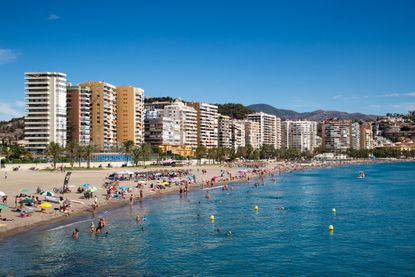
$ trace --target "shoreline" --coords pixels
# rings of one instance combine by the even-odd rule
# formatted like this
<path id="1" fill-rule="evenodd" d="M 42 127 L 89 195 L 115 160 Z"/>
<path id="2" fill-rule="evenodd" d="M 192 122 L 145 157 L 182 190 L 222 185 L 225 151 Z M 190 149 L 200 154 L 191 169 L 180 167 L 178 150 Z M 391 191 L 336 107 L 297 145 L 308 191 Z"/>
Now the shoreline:
<path id="1" fill-rule="evenodd" d="M 265 177 L 276 173 L 283 174 L 305 170 L 309 170 L 347 166 L 363 164 L 388 163 L 403 162 L 415 162 L 415 160 L 376 159 L 378 160 L 358 159 L 360 160 L 336 161 L 332 161 L 316 165 L 312 163 L 294 163 L 290 162 L 286 163 L 276 162 L 267 162 L 265 167 L 261 168 L 261 170 L 267 170 Z M 66 222 L 70 222 L 74 218 L 81 218 L 88 215 L 92 215 L 90 204 L 73 210 L 69 216 L 59 213 L 48 214 L 49 216 L 35 221 L 28 224 L 23 224 L 8 229 L 4 231 L 0 232 L 0 241 L 21 234 L 30 232 L 44 225 L 48 226 Z M 98 213 L 103 210 L 110 210 L 129 205 L 129 199 L 123 199 L 121 200 L 109 200 L 100 205 L 96 213 Z M 180 186 L 172 186 L 172 187 L 161 192 L 146 193 L 144 199 L 135 198 L 134 203 L 141 201 L 145 201 L 146 198 L 153 199 L 180 192 L 179 191 Z M 224 184 L 237 183 L 246 183 L 250 180 L 258 180 L 261 176 L 252 174 L 246 177 L 249 177 L 239 179 L 214 182 L 213 188 Z M 189 185 L 189 190 L 203 189 L 205 181 L 198 181 L 195 183 Z M 214 166 L 216 170 L 239 169 L 239 167 L 226 167 L 221 165 Z M 167 170 L 174 170 L 174 168 L 164 168 Z M 198 166 L 203 169 L 205 166 Z"/>

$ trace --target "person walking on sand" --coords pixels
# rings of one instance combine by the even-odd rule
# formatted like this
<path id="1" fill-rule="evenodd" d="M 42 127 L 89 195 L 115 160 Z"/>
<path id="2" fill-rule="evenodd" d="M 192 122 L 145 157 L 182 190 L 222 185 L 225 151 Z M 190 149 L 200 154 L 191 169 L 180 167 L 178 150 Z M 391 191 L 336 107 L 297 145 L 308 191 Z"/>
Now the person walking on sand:
<path id="1" fill-rule="evenodd" d="M 7 180 L 7 172 L 5 172 L 4 175 L 4 179 Z"/>
<path id="2" fill-rule="evenodd" d="M 97 195 L 95 195 L 94 200 L 94 204 L 97 208 L 98 206 L 98 200 Z"/>

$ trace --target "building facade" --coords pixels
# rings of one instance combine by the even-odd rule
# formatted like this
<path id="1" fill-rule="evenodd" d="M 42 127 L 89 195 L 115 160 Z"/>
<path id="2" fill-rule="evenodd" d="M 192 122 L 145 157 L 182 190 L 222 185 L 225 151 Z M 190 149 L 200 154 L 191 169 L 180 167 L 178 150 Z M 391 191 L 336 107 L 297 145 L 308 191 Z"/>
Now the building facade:
<path id="1" fill-rule="evenodd" d="M 313 151 L 317 146 L 317 122 L 311 121 L 283 121 L 281 124 L 281 138 L 282 148 L 287 149 L 296 149 L 302 152 L 307 151 Z"/>
<path id="2" fill-rule="evenodd" d="M 351 148 L 357 150 L 361 149 L 360 140 L 360 126 L 359 122 L 353 122 L 351 126 Z"/>
<path id="3" fill-rule="evenodd" d="M 208 148 L 213 148 L 218 146 L 218 120 L 219 116 L 218 111 L 218 107 L 210 104 L 197 102 L 189 103 L 188 102 L 188 106 L 192 107 L 196 110 L 197 114 L 197 119 L 198 125 L 197 132 L 198 140 L 198 144 L 203 145 Z"/>
<path id="4" fill-rule="evenodd" d="M 250 145 L 255 149 L 259 149 L 260 147 L 260 142 L 261 138 L 260 133 L 260 126 L 258 122 L 247 120 L 244 121 L 245 133 L 245 143 L 246 145 Z"/>
<path id="5" fill-rule="evenodd" d="M 198 144 L 198 126 L 197 111 L 193 107 L 187 106 L 181 101 L 177 99 L 170 105 L 166 105 L 164 108 L 164 116 L 171 118 L 180 126 L 180 145 L 185 146 L 189 146 L 193 148 L 196 148 Z"/>
<path id="6" fill-rule="evenodd" d="M 135 87 L 129 86 L 118 86 L 116 89 L 117 113 L 117 139 L 118 145 L 122 145 L 123 141 L 133 141 L 136 146 L 144 142 L 144 90 Z"/>
<path id="7" fill-rule="evenodd" d="M 88 86 L 91 90 L 91 144 L 97 146 L 100 150 L 109 151 L 117 145 L 117 113 L 116 92 L 116 88 L 114 85 L 100 81 L 89 81 L 79 85 L 84 86 Z"/>
<path id="8" fill-rule="evenodd" d="M 236 151 L 241 147 L 245 147 L 246 143 L 245 142 L 245 124 L 243 120 L 241 120 L 233 119 L 231 128 L 232 133 L 231 138 L 231 147 Z"/>
<path id="9" fill-rule="evenodd" d="M 26 111 L 24 133 L 27 150 L 34 153 L 39 154 L 43 153 L 50 142 L 55 142 L 65 147 L 67 134 L 66 107 L 66 82 L 67 84 L 66 74 L 58 72 L 26 72 L 25 77 Z"/>
<path id="10" fill-rule="evenodd" d="M 172 118 L 168 117 L 161 116 L 156 118 L 145 119 L 145 141 L 153 146 L 176 146 L 180 145 L 180 125 L 175 122 Z"/>
<path id="11" fill-rule="evenodd" d="M 322 147 L 325 149 L 337 151 L 350 149 L 352 145 L 352 122 L 349 120 L 344 120 L 330 119 L 323 122 L 322 127 Z"/>
<path id="12" fill-rule="evenodd" d="M 275 116 L 261 112 L 257 112 L 259 113 L 249 114 L 247 117 L 248 120 L 253 121 L 259 123 L 259 130 L 260 136 L 259 147 L 262 147 L 262 145 L 273 145 L 275 149 L 281 149 L 281 120 Z"/>
<path id="13" fill-rule="evenodd" d="M 90 132 L 91 130 L 90 125 L 91 117 L 90 119 L 91 101 L 91 88 L 84 86 L 68 86 L 67 89 L 67 142 L 71 141 L 81 145 L 89 145 L 91 137 L 90 136 Z"/>
<path id="14" fill-rule="evenodd" d="M 374 141 L 372 128 L 372 124 L 368 122 L 365 122 L 360 125 L 360 148 L 363 149 L 373 149 L 374 147 Z"/>
<path id="15" fill-rule="evenodd" d="M 220 147 L 227 148 L 231 148 L 232 146 L 232 121 L 230 117 L 225 115 L 219 115 L 218 120 L 218 146 Z"/>

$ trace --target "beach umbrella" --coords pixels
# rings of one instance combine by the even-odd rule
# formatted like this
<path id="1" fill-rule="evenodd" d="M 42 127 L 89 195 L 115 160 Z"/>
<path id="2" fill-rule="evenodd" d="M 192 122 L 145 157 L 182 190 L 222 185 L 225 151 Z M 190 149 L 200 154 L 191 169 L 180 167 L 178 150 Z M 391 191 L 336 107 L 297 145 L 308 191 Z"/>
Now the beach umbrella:
<path id="1" fill-rule="evenodd" d="M 8 207 L 8 206 L 4 204 L 0 204 L 0 210 L 3 209 L 7 209 Z"/>
<path id="2" fill-rule="evenodd" d="M 21 199 L 20 203 L 25 204 L 33 204 L 34 202 L 34 200 L 32 199 L 27 198 L 22 200 Z"/>
<path id="3" fill-rule="evenodd" d="M 93 188 L 90 188 L 86 191 L 89 192 L 96 192 L 98 189 L 95 187 L 91 187 Z"/>
<path id="4" fill-rule="evenodd" d="M 90 187 L 92 185 L 90 184 L 83 184 L 82 187 Z"/>
<path id="5" fill-rule="evenodd" d="M 49 191 L 44 191 L 46 192 L 42 192 L 41 195 L 44 196 L 54 196 L 54 193 L 53 193 Z"/>
<path id="6" fill-rule="evenodd" d="M 42 203 L 41 202 L 40 207 L 45 208 L 49 208 L 53 206 L 49 203 Z"/>
<path id="7" fill-rule="evenodd" d="M 119 189 L 122 190 L 128 190 L 129 188 L 128 187 L 120 186 Z"/>
<path id="8" fill-rule="evenodd" d="M 29 192 L 29 189 L 25 188 L 22 188 L 18 191 L 20 192 L 24 192 L 25 193 Z"/>

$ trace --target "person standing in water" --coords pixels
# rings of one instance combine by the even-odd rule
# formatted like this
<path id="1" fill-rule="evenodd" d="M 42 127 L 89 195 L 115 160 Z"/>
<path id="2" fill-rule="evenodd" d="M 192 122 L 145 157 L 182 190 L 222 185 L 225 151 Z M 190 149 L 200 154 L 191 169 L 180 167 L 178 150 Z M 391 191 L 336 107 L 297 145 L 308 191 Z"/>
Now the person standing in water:
<path id="1" fill-rule="evenodd" d="M 79 230 L 76 228 L 75 228 L 72 234 L 72 237 L 75 241 L 77 239 L 79 234 Z"/>
<path id="2" fill-rule="evenodd" d="M 93 234 L 95 231 L 95 226 L 93 222 L 91 222 L 90 227 L 90 234 Z"/>
<path id="3" fill-rule="evenodd" d="M 133 203 L 133 195 L 131 192 L 130 196 L 129 201 L 130 199 L 130 204 L 132 207 Z"/>

